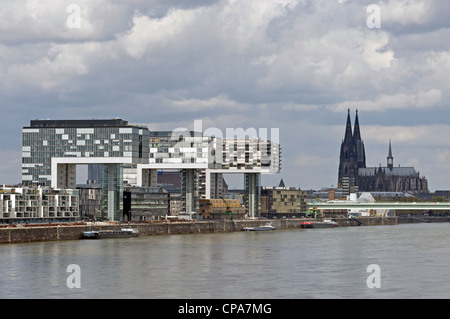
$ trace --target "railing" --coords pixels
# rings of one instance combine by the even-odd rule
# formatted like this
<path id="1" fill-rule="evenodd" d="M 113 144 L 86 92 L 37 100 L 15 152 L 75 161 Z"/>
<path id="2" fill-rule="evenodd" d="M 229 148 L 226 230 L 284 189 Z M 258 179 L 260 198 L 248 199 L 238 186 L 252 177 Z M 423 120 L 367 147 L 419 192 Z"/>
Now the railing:
<path id="1" fill-rule="evenodd" d="M 419 202 L 409 203 L 400 203 L 378 202 L 369 203 L 351 202 L 333 202 L 321 203 L 316 202 L 312 203 L 308 203 L 307 205 L 309 209 L 326 210 L 353 209 L 379 209 L 410 210 L 450 210 L 450 203 Z"/>

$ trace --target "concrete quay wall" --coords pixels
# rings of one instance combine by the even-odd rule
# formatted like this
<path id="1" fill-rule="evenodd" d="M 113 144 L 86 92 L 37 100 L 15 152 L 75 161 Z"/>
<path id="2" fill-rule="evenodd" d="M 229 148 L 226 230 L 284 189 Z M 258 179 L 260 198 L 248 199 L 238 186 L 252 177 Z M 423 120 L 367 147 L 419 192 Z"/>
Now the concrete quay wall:
<path id="1" fill-rule="evenodd" d="M 421 223 L 425 222 L 432 223 L 441 223 L 450 222 L 450 217 L 446 216 L 399 216 L 397 217 L 399 225 L 400 224 L 409 223 Z"/>
<path id="2" fill-rule="evenodd" d="M 211 221 L 183 222 L 159 222 L 124 225 L 110 224 L 112 225 L 97 225 L 91 226 L 87 225 L 59 226 L 8 227 L 0 228 L 0 243 L 20 243 L 45 241 L 76 240 L 82 238 L 83 232 L 93 230 L 117 230 L 128 226 L 139 229 L 140 236 L 143 236 L 206 233 L 242 231 L 243 227 L 264 225 L 268 222 L 280 229 L 300 228 L 301 223 L 305 220 L 289 219 L 278 220 L 241 220 L 231 221 L 227 220 Z"/>
<path id="3" fill-rule="evenodd" d="M 270 223 L 278 229 L 290 229 L 301 228 L 301 223 L 310 219 L 272 219 L 268 220 L 236 220 L 234 221 L 224 220 L 188 222 L 161 222 L 134 224 L 128 226 L 139 229 L 140 236 L 207 233 L 240 231 L 245 227 L 258 226 Z M 86 225 L 60 226 L 24 227 L 16 227 L 0 228 L 0 244 L 5 243 L 20 243 L 46 241 L 75 240 L 81 239 L 84 231 L 95 230 L 116 229 L 120 229 L 129 225 L 120 225 L 113 224 L 109 225 L 96 225 L 92 226 Z M 399 223 L 405 223 L 409 221 L 402 217 L 363 217 L 358 219 L 364 226 L 385 225 L 395 225 Z M 359 224 L 354 220 L 346 218 L 332 219 L 337 222 L 339 226 L 358 226 Z M 435 219 L 431 222 L 449 222 L 448 218 Z M 412 220 L 408 222 L 420 222 L 417 220 Z M 399 218 L 403 218 L 400 222 Z"/>

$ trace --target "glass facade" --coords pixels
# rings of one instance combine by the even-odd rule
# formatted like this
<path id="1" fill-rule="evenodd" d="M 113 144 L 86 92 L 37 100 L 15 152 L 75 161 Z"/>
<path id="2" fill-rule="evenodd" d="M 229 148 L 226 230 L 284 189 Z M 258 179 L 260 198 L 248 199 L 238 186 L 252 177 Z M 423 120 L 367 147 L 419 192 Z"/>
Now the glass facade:
<path id="1" fill-rule="evenodd" d="M 261 172 L 274 173 L 279 173 L 281 166 L 281 152 L 279 144 L 269 141 L 265 141 L 258 138 L 252 138 L 248 139 L 223 139 L 222 160 L 222 169 L 237 170 L 260 170 Z"/>
<path id="2" fill-rule="evenodd" d="M 22 131 L 22 184 L 26 186 L 50 186 L 60 188 L 76 188 L 76 164 L 102 164 L 101 182 L 102 186 L 102 216 L 111 220 L 120 220 L 122 183 L 122 163 L 143 163 L 148 162 L 149 154 L 149 128 L 131 125 L 120 119 L 112 120 L 35 120 L 31 122 L 29 127 L 24 127 Z M 52 169 L 52 158 L 58 158 L 58 165 Z"/>
<path id="3" fill-rule="evenodd" d="M 76 165 L 96 165 L 100 174 L 91 180 L 101 185 L 101 197 L 102 217 L 109 220 L 123 220 L 123 190 L 124 172 L 126 181 L 132 185 L 147 186 L 157 186 L 156 169 L 181 169 L 182 210 L 189 213 L 198 211 L 198 201 L 201 196 L 209 198 L 216 188 L 217 174 L 225 173 L 239 173 L 246 174 L 245 181 L 247 192 L 247 209 L 250 216 L 259 216 L 260 186 L 260 173 L 278 173 L 281 166 L 281 149 L 279 144 L 258 138 L 226 139 L 204 136 L 202 132 L 198 132 L 183 130 L 150 132 L 147 127 L 132 125 L 120 119 L 110 120 L 35 120 L 22 130 L 22 185 L 27 186 L 43 186 L 64 189 L 76 189 Z M 214 177 L 206 180 L 206 170 Z M 89 176 L 95 176 L 91 170 L 91 166 Z"/>
<path id="4" fill-rule="evenodd" d="M 244 200 L 246 211 L 247 216 L 251 218 L 260 217 L 261 207 L 261 175 L 259 174 L 246 173 L 244 176 L 245 190 Z"/>
<path id="5" fill-rule="evenodd" d="M 122 164 L 102 164 L 101 199 L 101 204 L 102 218 L 107 220 L 114 221 L 122 220 L 123 203 L 122 199 L 123 195 L 123 168 Z"/>
<path id="6" fill-rule="evenodd" d="M 76 121 L 52 121 L 51 126 L 33 121 L 30 127 L 23 128 L 22 135 L 22 180 L 24 185 L 34 185 L 51 186 L 51 159 L 55 157 L 60 158 L 116 158 L 139 159 L 148 159 L 149 145 L 149 132 L 147 128 L 131 126 L 109 126 L 96 126 L 96 120 L 91 120 L 92 127 L 67 127 L 71 125 L 77 125 Z M 117 122 L 112 121 L 110 125 L 127 125 L 125 121 Z"/>
<path id="7" fill-rule="evenodd" d="M 128 220 L 133 221 L 143 221 L 164 219 L 169 214 L 170 202 L 169 193 L 161 187 L 128 187 L 124 189 L 124 196 L 127 200 L 124 199 L 124 209 L 127 214 L 128 212 Z"/>
<path id="8" fill-rule="evenodd" d="M 150 136 L 149 163 L 174 164 L 207 164 L 210 157 L 210 152 L 212 137 L 203 136 L 201 132 L 173 131 L 160 131 L 158 132 L 150 132 Z"/>

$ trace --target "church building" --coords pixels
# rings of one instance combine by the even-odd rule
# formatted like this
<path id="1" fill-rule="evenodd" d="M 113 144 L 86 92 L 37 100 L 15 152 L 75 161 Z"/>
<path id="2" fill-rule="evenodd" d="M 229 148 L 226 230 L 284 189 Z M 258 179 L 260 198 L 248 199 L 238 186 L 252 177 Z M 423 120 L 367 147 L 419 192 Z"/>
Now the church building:
<path id="1" fill-rule="evenodd" d="M 394 167 L 391 141 L 389 141 L 389 147 L 386 167 L 366 167 L 366 159 L 364 145 L 361 136 L 357 110 L 353 131 L 351 126 L 350 109 L 348 112 L 345 135 L 341 145 L 338 175 L 338 188 L 343 189 L 345 193 L 362 192 L 405 192 L 414 194 L 419 193 L 428 193 L 428 183 L 426 177 L 421 177 L 414 167 Z"/>

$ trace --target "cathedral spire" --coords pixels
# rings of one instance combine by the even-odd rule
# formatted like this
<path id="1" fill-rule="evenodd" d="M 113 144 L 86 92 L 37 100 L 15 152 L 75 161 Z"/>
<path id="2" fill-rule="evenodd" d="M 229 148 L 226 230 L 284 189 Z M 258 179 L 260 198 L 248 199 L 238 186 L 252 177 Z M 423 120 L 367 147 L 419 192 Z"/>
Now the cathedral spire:
<path id="1" fill-rule="evenodd" d="M 365 168 L 366 166 L 366 161 L 364 144 L 361 138 L 360 127 L 359 123 L 358 110 L 356 110 L 356 115 L 355 120 L 353 137 L 354 141 L 356 144 L 357 158 L 358 168 Z"/>
<path id="2" fill-rule="evenodd" d="M 352 128 L 350 116 L 350 109 L 349 107 L 348 112 L 346 127 L 346 131 L 345 134 L 344 141 L 351 141 L 353 137 L 352 130 Z"/>
<path id="3" fill-rule="evenodd" d="M 358 115 L 358 110 L 356 110 L 356 114 L 354 127 L 354 131 L 353 136 L 356 141 L 357 141 L 361 140 L 360 129 Z"/>
<path id="4" fill-rule="evenodd" d="M 389 139 L 389 148 L 387 160 L 387 165 L 390 170 L 394 169 L 393 168 L 393 158 L 392 154 L 391 139 Z"/>

